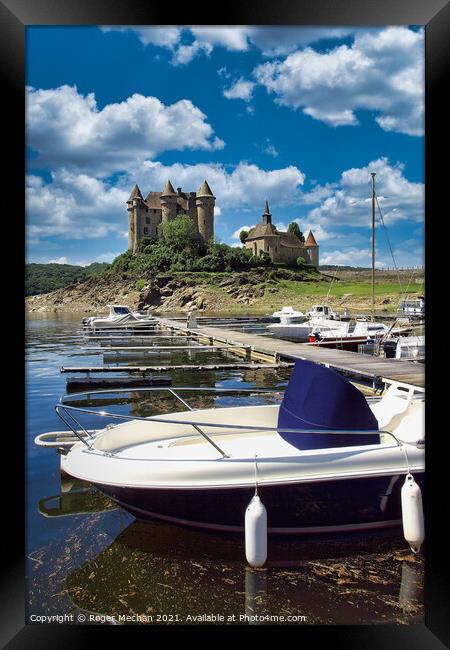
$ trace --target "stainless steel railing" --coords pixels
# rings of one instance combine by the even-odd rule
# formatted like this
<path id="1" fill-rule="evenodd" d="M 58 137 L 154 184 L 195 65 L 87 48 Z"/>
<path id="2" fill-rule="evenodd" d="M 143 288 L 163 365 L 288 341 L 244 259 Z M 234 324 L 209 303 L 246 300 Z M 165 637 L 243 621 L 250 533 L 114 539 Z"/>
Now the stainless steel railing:
<path id="1" fill-rule="evenodd" d="M 227 453 L 216 444 L 210 436 L 201 427 L 213 427 L 222 431 L 220 432 L 237 433 L 244 431 L 287 433 L 327 435 L 331 434 L 342 435 L 385 435 L 391 436 L 399 447 L 406 445 L 416 446 L 415 443 L 401 440 L 391 432 L 383 430 L 355 430 L 349 431 L 337 430 L 297 429 L 259 426 L 254 426 L 246 424 L 228 424 L 176 419 L 157 416 L 144 417 L 132 415 L 125 415 L 103 411 L 96 411 L 91 408 L 83 408 L 66 404 L 68 400 L 85 396 L 91 396 L 101 394 L 167 391 L 178 400 L 190 411 L 195 410 L 171 387 L 153 387 L 149 388 L 121 389 L 114 390 L 108 389 L 86 392 L 63 396 L 55 407 L 56 413 L 80 441 L 92 451 L 93 447 L 92 442 L 104 429 L 99 430 L 93 433 L 86 430 L 72 413 L 82 413 L 124 421 L 158 422 L 158 424 L 165 424 L 182 425 L 191 427 L 204 438 L 225 458 L 229 457 Z M 285 392 L 281 389 L 225 388 L 178 387 L 176 391 L 197 392 L 260 394 L 275 394 Z M 79 428 L 85 433 L 85 437 L 80 435 Z M 75 427 L 70 422 L 74 423 Z"/>

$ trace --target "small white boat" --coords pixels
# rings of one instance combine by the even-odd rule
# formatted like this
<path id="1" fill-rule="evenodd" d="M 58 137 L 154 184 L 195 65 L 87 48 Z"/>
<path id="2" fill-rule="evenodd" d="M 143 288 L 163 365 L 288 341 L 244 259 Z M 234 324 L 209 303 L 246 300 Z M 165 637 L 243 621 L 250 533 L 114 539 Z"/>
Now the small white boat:
<path id="1" fill-rule="evenodd" d="M 340 315 L 333 311 L 329 305 L 322 304 L 318 304 L 313 306 L 310 311 L 307 312 L 307 316 L 311 319 L 316 319 L 318 318 L 330 320 L 340 320 Z"/>
<path id="2" fill-rule="evenodd" d="M 336 327 L 336 321 L 333 321 L 322 318 L 315 318 L 313 319 L 308 319 L 301 323 L 288 323 L 282 322 L 272 324 L 267 327 L 268 332 L 277 338 L 303 342 L 309 341 L 309 337 L 312 335 L 315 328 L 322 324 L 327 328 L 332 328 Z"/>
<path id="3" fill-rule="evenodd" d="M 85 328 L 94 329 L 111 329 L 125 327 L 138 327 L 147 326 L 155 322 L 154 318 L 139 314 L 138 312 L 132 312 L 130 308 L 124 305 L 112 304 L 106 306 L 109 308 L 109 316 L 95 316 L 82 319 L 82 323 Z"/>
<path id="4" fill-rule="evenodd" d="M 301 319 L 280 318 L 280 323 L 275 323 L 268 326 L 267 331 L 277 338 L 304 342 L 309 341 L 310 337 L 318 326 L 322 326 L 328 330 L 340 326 L 339 315 L 334 312 L 328 305 L 322 305 L 318 304 L 313 306 L 311 310 Z M 274 312 L 274 316 L 282 313 L 283 309 L 281 312 Z M 282 308 L 285 309 L 293 309 L 291 308 Z"/>
<path id="5" fill-rule="evenodd" d="M 344 322 L 335 323 L 330 328 L 330 325 L 319 325 L 314 328 L 309 339 L 311 343 L 317 343 L 325 347 L 338 347 L 349 350 L 357 350 L 359 344 L 364 343 L 369 338 L 377 340 L 381 339 L 387 335 L 394 337 L 405 335 L 411 331 L 411 327 L 390 327 L 386 324 L 369 320 L 361 320 L 357 319 Z"/>
<path id="6" fill-rule="evenodd" d="M 243 530 L 246 509 L 253 495 L 257 478 L 258 493 L 267 510 L 268 532 L 278 534 L 328 533 L 398 526 L 401 520 L 401 489 L 407 475 L 412 474 L 419 485 L 424 485 L 424 397 L 412 386 L 393 382 L 378 403 L 369 404 L 360 391 L 342 376 L 326 367 L 298 359 L 280 404 L 192 410 L 145 418 L 101 412 L 96 415 L 123 421 L 95 431 L 83 431 L 76 418 L 70 426 L 79 441 L 61 450 L 61 467 L 69 475 L 91 483 L 139 519 L 153 519 L 211 530 L 237 532 Z M 67 416 L 89 411 L 68 404 L 66 396 L 55 409 L 68 425 Z M 36 437 L 36 444 L 55 447 L 46 433 Z M 189 404 L 169 389 L 189 409 Z"/>
<path id="7" fill-rule="evenodd" d="M 306 320 L 306 316 L 303 312 L 294 310 L 292 306 L 284 306 L 282 309 L 273 313 L 272 316 L 280 319 L 280 322 L 285 324 L 292 323 L 297 323 L 302 322 Z"/>
<path id="8" fill-rule="evenodd" d="M 384 354 L 386 358 L 391 358 L 404 359 L 418 361 L 425 361 L 425 335 L 419 335 L 417 336 L 407 336 L 394 338 L 390 338 L 383 343 Z"/>
<path id="9" fill-rule="evenodd" d="M 399 312 L 405 315 L 412 317 L 420 318 L 425 316 L 425 298 L 422 296 L 416 299 L 402 300 L 399 305 Z"/>

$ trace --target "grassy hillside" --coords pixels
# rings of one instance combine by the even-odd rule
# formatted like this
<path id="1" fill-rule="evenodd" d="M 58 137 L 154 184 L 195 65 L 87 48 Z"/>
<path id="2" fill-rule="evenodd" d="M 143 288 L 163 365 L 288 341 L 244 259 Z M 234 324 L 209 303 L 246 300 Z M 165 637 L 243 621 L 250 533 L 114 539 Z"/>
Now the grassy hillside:
<path id="1" fill-rule="evenodd" d="M 72 284 L 86 279 L 91 276 L 101 273 L 109 264 L 103 263 L 93 263 L 86 267 L 54 263 L 44 264 L 31 263 L 26 265 L 25 274 L 25 294 L 28 296 L 48 293 L 57 289 L 63 288 Z"/>

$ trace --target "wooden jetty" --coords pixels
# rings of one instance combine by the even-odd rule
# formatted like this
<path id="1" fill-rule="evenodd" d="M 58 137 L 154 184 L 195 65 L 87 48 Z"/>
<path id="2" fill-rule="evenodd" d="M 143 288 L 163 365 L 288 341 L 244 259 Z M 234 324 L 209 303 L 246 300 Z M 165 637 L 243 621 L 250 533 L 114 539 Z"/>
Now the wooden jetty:
<path id="1" fill-rule="evenodd" d="M 291 362 L 285 362 L 280 361 L 273 363 L 239 363 L 217 364 L 187 364 L 158 366 L 154 365 L 148 366 L 121 366 L 111 365 L 84 367 L 61 367 L 60 373 L 83 373 L 87 374 L 96 373 L 135 373 L 164 372 L 176 370 L 201 371 L 237 369 L 249 370 L 270 369 L 289 367 L 294 364 Z"/>
<path id="2" fill-rule="evenodd" d="M 136 388 L 154 386 L 172 386 L 172 381 L 170 376 L 164 376 L 142 375 L 144 376 L 116 377 L 94 377 L 90 376 L 84 377 L 68 377 L 66 384 L 66 388 L 68 392 L 86 391 L 90 389 L 111 388 Z"/>
<path id="3" fill-rule="evenodd" d="M 100 351 L 106 354 L 112 351 L 135 351 L 144 352 L 152 351 L 156 353 L 181 350 L 188 351 L 209 350 L 207 351 L 215 350 L 215 351 L 219 350 L 223 351 L 226 350 L 231 351 L 239 347 L 250 349 L 251 346 L 246 344 L 241 346 L 235 346 L 228 344 L 224 345 L 204 345 L 176 346 L 178 345 L 170 346 L 113 346 L 91 347 L 84 347 L 83 349 L 87 351 Z"/>
<path id="4" fill-rule="evenodd" d="M 251 347 L 251 358 L 275 362 L 284 361 L 292 362 L 296 359 L 305 359 L 328 366 L 344 374 L 361 378 L 372 383 L 375 389 L 390 379 L 421 388 L 425 386 L 425 369 L 424 364 L 398 359 L 385 359 L 342 350 L 316 347 L 307 343 L 296 343 L 244 332 L 211 327 L 200 327 L 193 329 L 189 329 L 179 322 L 161 318 L 159 322 L 168 330 L 194 337 L 200 342 L 208 342 L 212 345 L 219 343 L 225 343 L 236 347 L 235 354 L 242 355 L 241 345 L 245 344 Z"/>

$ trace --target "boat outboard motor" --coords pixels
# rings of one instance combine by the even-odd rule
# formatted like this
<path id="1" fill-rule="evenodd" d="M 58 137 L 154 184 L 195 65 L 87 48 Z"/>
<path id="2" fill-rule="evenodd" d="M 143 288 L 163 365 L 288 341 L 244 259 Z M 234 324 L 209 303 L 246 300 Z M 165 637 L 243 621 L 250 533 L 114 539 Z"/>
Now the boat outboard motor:
<path id="1" fill-rule="evenodd" d="M 306 360 L 297 360 L 280 406 L 278 422 L 278 429 L 303 429 L 357 431 L 378 431 L 378 423 L 362 393 L 345 378 L 336 372 L 324 366 Z M 348 434 L 284 433 L 280 431 L 281 437 L 300 450 L 376 444 L 380 442 L 379 435 L 370 434 Z"/>
<path id="2" fill-rule="evenodd" d="M 385 354 L 385 358 L 395 358 L 398 341 L 396 340 L 387 340 L 383 343 L 383 347 Z"/>

